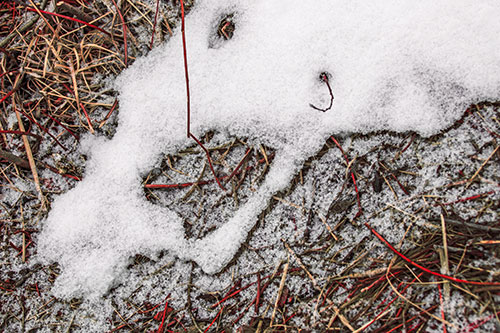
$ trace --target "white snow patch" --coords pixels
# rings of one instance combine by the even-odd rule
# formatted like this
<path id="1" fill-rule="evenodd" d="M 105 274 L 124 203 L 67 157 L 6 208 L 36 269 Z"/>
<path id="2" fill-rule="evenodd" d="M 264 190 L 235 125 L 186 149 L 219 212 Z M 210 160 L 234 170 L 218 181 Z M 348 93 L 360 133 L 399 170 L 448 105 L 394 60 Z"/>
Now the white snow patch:
<path id="1" fill-rule="evenodd" d="M 193 260 L 207 273 L 217 273 L 231 260 L 273 194 L 286 186 L 305 160 L 319 149 L 330 134 L 341 132 L 365 132 L 384 129 L 399 131 L 413 130 L 425 135 L 430 135 L 449 125 L 461 115 L 470 103 L 500 98 L 500 8 L 496 0 L 473 1 L 331 1 L 235 1 L 210 0 L 197 2 L 186 23 L 192 103 L 192 132 L 199 136 L 210 128 L 265 144 L 277 151 L 272 167 L 261 186 L 222 227 L 200 240 L 185 239 L 181 218 L 169 210 L 153 205 L 145 199 L 140 178 L 157 163 L 162 154 L 172 153 L 193 143 L 186 136 L 186 110 L 184 72 L 180 31 L 168 42 L 135 63 L 119 77 L 116 83 L 120 93 L 119 126 L 113 140 L 93 139 L 84 144 L 91 155 L 83 181 L 67 193 L 57 198 L 47 219 L 39 243 L 40 258 L 59 262 L 63 271 L 56 284 L 56 295 L 63 297 L 82 296 L 97 297 L 103 294 L 122 273 L 130 255 L 167 250 L 182 259 Z M 230 41 L 216 40 L 216 28 L 225 14 L 234 14 L 236 30 Z M 325 108 L 330 102 L 327 86 L 317 78 L 323 72 L 328 72 L 335 97 L 332 109 L 327 112 L 315 111 L 309 104 Z"/>

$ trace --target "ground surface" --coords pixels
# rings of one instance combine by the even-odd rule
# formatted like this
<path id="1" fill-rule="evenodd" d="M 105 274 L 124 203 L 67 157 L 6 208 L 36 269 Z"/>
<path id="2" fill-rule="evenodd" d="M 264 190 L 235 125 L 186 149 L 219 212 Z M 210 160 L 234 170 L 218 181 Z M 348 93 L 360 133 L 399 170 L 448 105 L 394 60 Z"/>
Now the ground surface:
<path id="1" fill-rule="evenodd" d="M 287 190 L 276 194 L 231 265 L 215 276 L 205 275 L 194 263 L 182 262 L 164 252 L 150 258 L 139 253 L 130 260 L 128 271 L 102 299 L 94 303 L 84 299 L 61 300 L 53 297 L 50 290 L 59 272 L 57 263 L 42 266 L 36 262 L 37 237 L 53 198 L 73 187 L 85 172 L 85 156 L 79 150 L 79 138 L 88 133 L 112 137 L 120 109 L 110 83 L 130 62 L 167 38 L 179 19 L 179 5 L 162 2 L 155 22 L 156 1 L 94 1 L 90 6 L 76 1 L 36 2 L 36 9 L 21 2 L 7 1 L 0 8 L 1 192 L 0 328 L 5 331 L 224 331 L 278 331 L 285 330 L 346 331 L 359 329 L 373 332 L 406 331 L 493 332 L 499 330 L 499 285 L 488 283 L 499 280 L 499 158 L 500 108 L 494 100 L 469 107 L 461 120 L 438 135 L 425 139 L 413 133 L 336 134 L 329 139 L 321 151 L 307 162 Z M 224 222 L 258 185 L 272 165 L 273 151 L 267 147 L 249 144 L 245 138 L 230 138 L 218 133 L 206 133 L 203 139 L 221 173 L 232 176 L 225 180 L 233 195 L 223 195 L 210 176 L 203 151 L 196 146 L 166 157 L 144 179 L 144 194 L 152 203 L 168 207 L 183 216 L 188 238 L 200 238 Z M 377 232 L 411 261 L 428 270 L 464 281 L 451 281 L 432 274 L 401 258 L 377 237 Z M 221 21 L 220 33 L 228 38 L 232 28 Z M 66 16 L 36 15 L 37 9 Z M 123 29 L 127 30 L 127 49 L 124 44 Z M 161 189 L 150 184 L 170 185 Z M 76 18 L 96 26 L 75 22 Z"/>

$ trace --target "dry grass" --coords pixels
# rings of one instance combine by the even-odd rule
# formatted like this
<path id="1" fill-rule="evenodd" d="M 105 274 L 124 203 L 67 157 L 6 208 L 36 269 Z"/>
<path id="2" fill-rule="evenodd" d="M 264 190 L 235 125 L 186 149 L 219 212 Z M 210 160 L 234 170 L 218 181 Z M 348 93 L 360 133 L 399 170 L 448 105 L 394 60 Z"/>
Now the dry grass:
<path id="1" fill-rule="evenodd" d="M 498 187 L 500 115 L 498 103 L 485 103 L 472 106 L 452 128 L 431 138 L 422 138 L 415 134 L 374 133 L 328 140 L 322 150 L 307 162 L 288 189 L 277 194 L 264 212 L 237 257 L 219 277 L 231 279 L 231 287 L 208 292 L 194 282 L 203 273 L 192 263 L 190 276 L 185 277 L 185 304 L 180 306 L 157 288 L 149 300 L 133 292 L 125 297 L 109 295 L 114 309 L 107 315 L 109 328 L 115 331 L 231 331 L 237 325 L 242 332 L 296 331 L 302 329 L 321 331 L 421 332 L 431 330 L 468 332 L 489 323 L 499 324 L 499 284 L 480 283 L 498 279 L 499 200 L 491 185 Z M 50 266 L 33 265 L 29 262 L 36 251 L 36 236 L 54 196 L 73 187 L 82 176 L 86 158 L 78 152 L 79 137 L 87 132 L 113 136 L 119 110 L 115 93 L 107 82 L 149 49 L 152 41 L 156 44 L 168 38 L 179 17 L 178 4 L 162 2 L 157 15 L 155 5 L 144 1 L 78 1 L 40 2 L 5 1 L 0 9 L 0 121 L 1 139 L 0 158 L 1 214 L 0 329 L 5 331 L 47 328 L 54 331 L 71 331 L 79 328 L 85 320 L 79 313 L 82 300 L 62 301 L 51 296 L 50 289 L 58 274 L 57 263 Z M 226 171 L 221 177 L 230 191 L 230 196 L 222 195 L 205 167 L 197 174 L 191 174 L 205 163 L 204 152 L 194 146 L 173 156 L 166 156 L 145 178 L 145 196 L 154 203 L 172 208 L 184 218 L 187 237 L 200 238 L 224 222 L 260 183 L 272 163 L 273 151 L 267 147 L 249 145 L 243 137 L 222 142 L 209 132 L 200 140 L 208 147 L 217 169 Z M 435 164 L 435 179 L 447 177 L 450 181 L 435 185 L 420 171 L 426 168 L 422 156 L 440 147 L 454 129 L 465 128 L 472 133 L 474 152 L 463 153 L 463 164 Z M 267 217 L 283 211 L 294 218 L 284 218 L 297 237 L 258 247 L 252 243 L 252 237 L 265 226 Z M 478 283 L 472 284 L 455 282 L 430 274 L 408 263 L 378 240 L 363 224 L 368 221 L 377 230 L 377 222 L 385 219 L 406 236 L 394 241 L 387 229 L 378 231 L 412 261 L 434 272 Z M 156 261 L 138 254 L 129 268 L 137 274 L 147 265 L 154 268 L 155 276 L 173 266 L 159 266 Z M 264 264 L 256 272 L 240 274 L 236 268 L 245 256 L 261 257 Z M 282 252 L 284 260 L 270 266 L 265 257 L 268 247 Z M 218 26 L 223 36 L 229 39 L 234 29 L 228 17 Z M 354 243 L 345 236 L 353 230 L 367 233 Z M 313 185 L 308 198 L 297 195 L 309 180 Z M 329 177 L 320 172 L 320 165 L 329 165 Z M 39 15 L 38 9 L 66 16 Z M 325 204 L 322 194 L 335 187 Z M 388 205 L 378 198 L 393 198 Z M 77 22 L 72 19 L 79 19 L 100 29 Z M 320 213 L 320 206 L 328 207 L 326 214 Z M 421 184 L 425 176 L 432 184 Z M 147 184 L 168 184 L 163 188 Z M 359 153 L 363 145 L 372 147 Z"/>

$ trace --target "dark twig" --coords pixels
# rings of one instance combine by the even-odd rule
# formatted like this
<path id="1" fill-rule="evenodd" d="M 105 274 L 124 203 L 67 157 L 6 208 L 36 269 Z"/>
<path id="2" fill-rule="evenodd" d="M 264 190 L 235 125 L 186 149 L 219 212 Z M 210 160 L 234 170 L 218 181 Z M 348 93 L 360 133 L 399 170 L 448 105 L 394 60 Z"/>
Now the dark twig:
<path id="1" fill-rule="evenodd" d="M 320 80 L 326 83 L 327 87 L 329 91 L 330 97 L 330 103 L 328 107 L 324 109 L 320 108 L 317 107 L 310 103 L 309 106 L 316 110 L 323 112 L 330 110 L 333 104 L 334 97 L 332 89 L 329 83 L 328 74 L 325 72 L 324 72 L 320 74 Z"/>

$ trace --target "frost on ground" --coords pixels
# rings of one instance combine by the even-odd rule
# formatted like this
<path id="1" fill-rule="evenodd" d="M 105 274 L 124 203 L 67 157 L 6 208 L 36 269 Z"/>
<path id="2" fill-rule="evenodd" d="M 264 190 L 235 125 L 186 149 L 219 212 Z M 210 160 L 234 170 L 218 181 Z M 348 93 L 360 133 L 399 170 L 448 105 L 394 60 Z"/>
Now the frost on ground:
<path id="1" fill-rule="evenodd" d="M 307 328 L 320 332 L 329 327 L 342 331 L 347 328 L 336 312 L 354 328 L 362 328 L 376 318 L 366 331 L 388 331 L 405 323 L 407 330 L 422 328 L 426 331 L 444 331 L 435 317 L 441 318 L 439 286 L 443 295 L 443 306 L 448 332 L 468 332 L 478 326 L 482 332 L 498 332 L 494 315 L 500 299 L 488 286 L 473 286 L 462 284 L 450 284 L 411 267 L 396 257 L 361 224 L 366 220 L 393 244 L 402 244 L 401 252 L 430 269 L 440 272 L 443 243 L 440 215 L 445 215 L 450 274 L 472 280 L 477 272 L 481 281 L 498 280 L 498 247 L 479 243 L 499 235 L 498 216 L 499 155 L 491 156 L 490 162 L 480 167 L 497 148 L 495 133 L 500 133 L 500 111 L 498 105 L 471 108 L 462 119 L 444 133 L 425 139 L 413 133 L 397 134 L 386 131 L 367 135 L 334 136 L 352 163 L 347 167 L 342 153 L 330 138 L 319 152 L 307 161 L 285 190 L 276 193 L 258 219 L 256 225 L 227 269 L 215 275 L 206 274 L 197 265 L 177 259 L 165 250 L 156 255 L 145 252 L 127 260 L 127 268 L 103 297 L 92 301 L 73 299 L 66 305 L 54 301 L 49 289 L 59 271 L 51 264 L 33 275 L 20 271 L 17 276 L 29 286 L 37 282 L 41 297 L 33 289 L 26 305 L 27 328 L 53 326 L 99 332 L 116 329 L 138 331 L 157 330 L 166 311 L 165 322 L 169 330 L 177 332 L 197 326 L 205 330 L 221 310 L 223 317 L 212 326 L 212 331 L 230 331 L 237 326 L 252 333 L 259 326 L 268 327 L 275 307 L 274 327 Z M 181 216 L 187 239 L 196 239 L 204 236 L 218 227 L 245 202 L 273 165 L 274 150 L 218 134 L 203 137 L 218 164 L 234 166 L 245 161 L 226 187 L 234 190 L 230 197 L 223 194 L 206 170 L 204 153 L 194 144 L 162 159 L 144 177 L 145 183 L 173 185 L 167 189 L 147 188 L 142 195 L 155 206 L 168 208 Z M 364 216 L 355 219 L 358 209 L 354 187 L 348 169 L 355 172 Z M 20 317 L 22 310 L 13 298 L 3 307 Z M 396 294 L 387 281 L 408 300 L 404 300 Z M 288 270 L 281 288 L 286 262 Z M 481 168 L 473 182 L 468 181 Z M 189 184 L 200 179 L 197 186 Z"/>
<path id="2" fill-rule="evenodd" d="M 251 188 L 243 202 L 201 238 L 187 235 L 186 223 L 175 209 L 153 203 L 144 197 L 143 178 L 164 158 L 192 145 L 186 137 L 185 89 L 181 39 L 179 30 L 171 40 L 135 63 L 119 77 L 116 84 L 120 93 L 119 125 L 113 138 L 88 137 L 81 148 L 90 156 L 82 183 L 55 200 L 39 239 L 39 258 L 50 262 L 57 261 L 63 271 L 56 281 L 55 295 L 67 298 L 78 296 L 98 298 L 114 284 L 123 281 L 129 258 L 138 253 L 153 257 L 163 249 L 183 260 L 194 260 L 206 274 L 220 272 L 233 258 L 273 196 L 286 188 L 307 159 L 321 149 L 332 133 L 365 133 L 376 130 L 415 131 L 427 137 L 452 124 L 472 102 L 500 99 L 500 35 L 499 8 L 496 1 L 478 1 L 471 4 L 458 4 L 454 1 L 405 1 L 345 2 L 324 0 L 311 3 L 303 1 L 200 1 L 193 9 L 186 22 L 189 68 L 192 97 L 192 132 L 200 137 L 209 131 L 217 131 L 222 138 L 238 137 L 255 147 L 262 145 L 275 152 L 268 171 L 255 188 Z M 221 40 L 216 33 L 218 22 L 232 13 L 236 28 L 232 40 Z M 331 99 L 324 81 L 319 80 L 321 73 L 327 73 L 335 97 L 332 109 L 326 112 L 316 110 L 309 105 L 328 106 Z M 240 160 L 236 159 L 216 171 L 228 175 Z M 341 191 L 342 183 L 334 183 L 322 190 L 334 194 Z M 264 246 L 269 235 L 263 235 L 252 240 Z M 393 233 L 394 241 L 400 241 L 404 228 Z M 284 216 L 280 215 L 266 223 L 280 224 Z M 377 223 L 384 229 L 384 218 Z"/>

